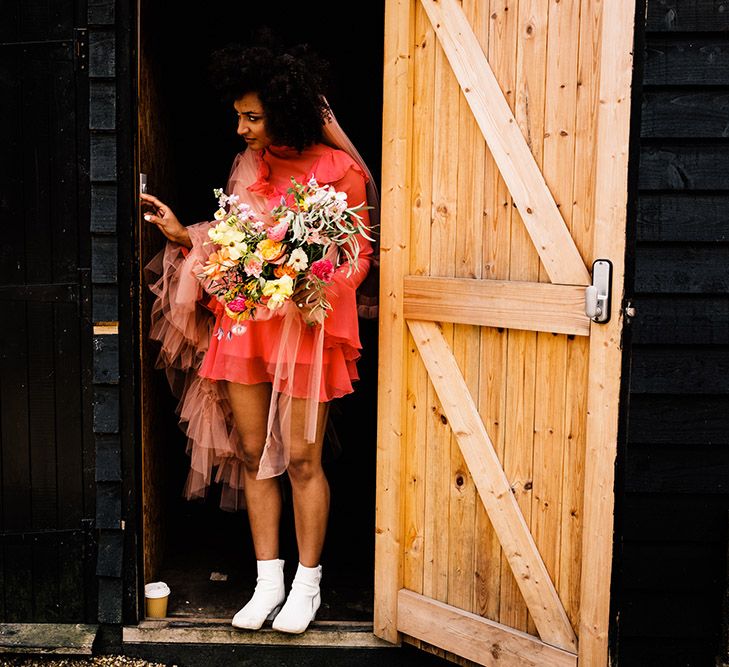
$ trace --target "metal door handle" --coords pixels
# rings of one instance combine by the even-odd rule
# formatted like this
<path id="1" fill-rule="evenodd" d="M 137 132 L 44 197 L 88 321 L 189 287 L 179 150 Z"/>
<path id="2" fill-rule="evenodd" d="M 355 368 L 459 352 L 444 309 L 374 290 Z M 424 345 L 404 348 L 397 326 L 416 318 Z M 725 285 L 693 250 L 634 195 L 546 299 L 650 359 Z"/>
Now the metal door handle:
<path id="1" fill-rule="evenodd" d="M 603 259 L 598 259 L 593 263 L 592 270 L 592 285 L 586 287 L 585 292 L 585 314 L 596 323 L 606 323 L 610 320 L 611 300 L 612 264 L 609 260 Z"/>

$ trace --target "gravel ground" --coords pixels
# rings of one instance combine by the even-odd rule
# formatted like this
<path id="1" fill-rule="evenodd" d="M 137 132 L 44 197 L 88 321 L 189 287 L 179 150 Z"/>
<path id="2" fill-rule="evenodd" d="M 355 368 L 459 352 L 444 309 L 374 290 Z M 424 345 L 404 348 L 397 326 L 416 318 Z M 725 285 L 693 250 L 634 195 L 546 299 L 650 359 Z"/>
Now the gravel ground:
<path id="1" fill-rule="evenodd" d="M 172 665 L 167 665 L 163 663 L 149 662 L 141 659 L 122 656 L 109 655 L 86 658 L 72 657 L 64 658 L 56 656 L 40 657 L 28 657 L 6 658 L 0 657 L 0 667 L 33 667 L 37 666 L 48 667 L 176 667 Z"/>

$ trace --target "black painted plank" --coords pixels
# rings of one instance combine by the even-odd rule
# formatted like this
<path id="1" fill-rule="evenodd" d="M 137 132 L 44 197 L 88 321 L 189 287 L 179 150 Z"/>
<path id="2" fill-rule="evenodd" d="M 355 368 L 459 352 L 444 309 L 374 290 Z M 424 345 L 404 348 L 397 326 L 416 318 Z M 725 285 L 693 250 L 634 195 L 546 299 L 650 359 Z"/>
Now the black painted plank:
<path id="1" fill-rule="evenodd" d="M 83 475 L 84 460 L 83 417 L 81 361 L 81 345 L 89 345 L 89 341 L 82 334 L 77 304 L 60 304 L 55 307 L 55 351 L 54 368 L 59 370 L 54 373 L 55 389 L 55 430 L 57 446 L 57 476 L 58 526 L 66 528 L 77 528 L 84 516 L 83 507 L 84 498 Z"/>
<path id="2" fill-rule="evenodd" d="M 58 548 L 59 576 L 58 585 L 61 616 L 64 622 L 83 622 L 94 619 L 85 617 L 85 600 L 89 593 L 84 577 L 84 568 L 89 560 L 93 555 L 90 550 L 85 550 L 85 538 L 84 533 L 59 535 Z"/>
<path id="3" fill-rule="evenodd" d="M 93 183 L 91 191 L 91 231 L 95 233 L 112 233 L 116 231 L 117 185 L 113 184 Z"/>
<path id="4" fill-rule="evenodd" d="M 692 294 L 725 294 L 729 289 L 729 245 L 719 244 L 687 245 L 639 244 L 635 251 L 635 269 L 634 288 L 636 293 Z"/>
<path id="5" fill-rule="evenodd" d="M 115 51 L 115 38 L 113 30 L 101 29 L 90 29 L 88 34 L 89 38 L 89 74 L 90 78 L 101 77 L 114 77 L 116 68 L 115 63 L 116 58 Z"/>
<path id="6" fill-rule="evenodd" d="M 640 152 L 639 179 L 639 189 L 647 190 L 729 190 L 729 143 L 716 143 L 704 144 L 693 142 L 689 144 L 673 144 L 665 143 L 660 146 L 646 145 L 642 146 Z"/>
<path id="7" fill-rule="evenodd" d="M 22 128 L 33 127 L 33 132 L 23 131 L 22 136 L 24 144 L 20 166 L 22 170 L 24 200 L 14 227 L 15 233 L 25 233 L 25 247 L 21 255 L 25 261 L 25 281 L 19 282 L 42 283 L 54 283 L 52 271 L 53 262 L 51 241 L 52 237 L 51 164 L 52 120 L 48 108 L 48 92 L 51 87 L 49 79 L 49 62 L 42 54 L 30 53 L 22 60 L 23 64 L 18 74 L 36 85 L 21 87 Z"/>
<path id="8" fill-rule="evenodd" d="M 643 94 L 640 134 L 643 138 L 729 138 L 729 91 L 707 91 L 663 90 L 658 92 L 648 91 Z"/>
<path id="9" fill-rule="evenodd" d="M 689 192 L 672 194 L 643 192 L 639 197 L 636 232 L 637 241 L 696 241 L 709 242 L 729 240 L 729 194 L 721 195 L 699 195 Z"/>
<path id="10" fill-rule="evenodd" d="M 119 392 L 118 387 L 106 385 L 98 385 L 94 387 L 94 410 L 93 425 L 95 433 L 119 433 Z"/>
<path id="11" fill-rule="evenodd" d="M 88 10 L 87 15 L 89 24 L 113 24 L 115 20 L 115 0 L 88 0 Z"/>
<path id="12" fill-rule="evenodd" d="M 116 285 L 95 284 L 93 288 L 92 300 L 93 300 L 92 315 L 94 323 L 103 322 L 115 322 L 119 320 L 118 305 L 118 289 Z"/>
<path id="13" fill-rule="evenodd" d="M 96 441 L 96 481 L 121 481 L 121 449 L 118 435 L 97 435 L 95 439 Z"/>
<path id="14" fill-rule="evenodd" d="M 89 128 L 95 130 L 113 130 L 116 125 L 116 85 L 114 81 L 96 80 L 92 79 L 89 84 L 90 89 L 89 112 Z"/>
<path id="15" fill-rule="evenodd" d="M 618 644 L 616 653 L 617 665 L 621 667 L 714 667 L 718 648 L 718 636 L 713 636 L 702 641 L 697 641 L 693 638 L 678 638 L 674 637 L 662 638 L 658 641 L 652 637 L 643 638 L 637 637 L 621 638 Z M 701 604 L 701 601 L 694 601 L 695 604 Z"/>
<path id="16" fill-rule="evenodd" d="M 628 448 L 625 460 L 626 472 L 626 491 L 638 493 L 688 494 L 729 494 L 729 449 L 692 447 L 687 449 L 665 449 L 658 450 L 654 447 L 642 447 L 632 446 Z"/>
<path id="17" fill-rule="evenodd" d="M 723 346 L 699 347 L 695 348 L 668 346 L 663 347 L 641 346 L 633 346 L 630 386 L 631 393 L 668 394 L 680 395 L 687 394 L 720 394 L 729 392 L 729 347 Z"/>
<path id="18" fill-rule="evenodd" d="M 49 85 L 48 102 L 50 121 L 50 177 L 51 211 L 50 237 L 46 241 L 52 249 L 53 282 L 74 282 L 78 280 L 80 229 L 86 223 L 87 215 L 80 213 L 76 193 L 78 188 L 77 131 L 76 109 L 79 105 L 74 84 L 75 74 L 72 61 L 50 61 L 49 66 Z M 85 99 L 80 104 L 89 104 Z M 64 5 L 65 12 L 68 6 Z"/>
<path id="19" fill-rule="evenodd" d="M 122 564 L 124 535 L 122 530 L 99 530 L 98 555 L 96 570 L 97 575 L 105 577 L 121 577 L 122 573 Z"/>
<path id="20" fill-rule="evenodd" d="M 620 621 L 622 637 L 649 637 L 671 639 L 681 637 L 704 638 L 708 639 L 717 636 L 719 627 L 720 609 L 718 602 L 719 595 L 709 596 L 704 594 L 678 593 L 672 591 L 652 592 L 633 591 L 630 595 L 624 595 Z"/>
<path id="21" fill-rule="evenodd" d="M 623 542 L 673 542 L 705 544 L 711 543 L 720 547 L 725 543 L 727 515 L 726 499 L 718 495 L 693 495 L 685 494 L 677 495 L 645 494 L 640 493 L 623 495 L 619 511 L 620 532 Z M 632 585 L 628 578 L 624 585 Z"/>
<path id="22" fill-rule="evenodd" d="M 117 177 L 116 152 L 116 136 L 111 134 L 92 134 L 90 144 L 90 171 L 92 181 L 115 181 Z"/>
<path id="23" fill-rule="evenodd" d="M 58 622 L 62 619 L 60 615 L 58 550 L 57 545 L 44 540 L 35 542 L 32 546 L 32 565 L 34 574 L 32 583 L 33 603 L 33 622 Z"/>
<path id="24" fill-rule="evenodd" d="M 624 545 L 621 559 L 622 575 L 629 590 L 684 592 L 698 594 L 702 592 L 712 591 L 722 585 L 725 575 L 722 564 L 726 556 L 721 544 L 713 543 L 696 544 L 692 543 L 639 543 L 631 542 Z"/>
<path id="25" fill-rule="evenodd" d="M 713 445 L 719 448 L 729 446 L 729 396 L 705 396 L 633 394 L 630 398 L 627 435 L 629 443 L 637 443 L 663 445 Z"/>
<path id="26" fill-rule="evenodd" d="M 5 616 L 3 620 L 7 622 L 21 622 L 33 620 L 33 593 L 32 544 L 4 544 L 4 576 Z"/>
<path id="27" fill-rule="evenodd" d="M 92 279 L 94 283 L 117 283 L 117 268 L 118 264 L 117 255 L 117 238 L 114 236 L 106 236 L 94 235 L 92 238 Z"/>
<path id="28" fill-rule="evenodd" d="M 676 86 L 680 85 L 697 86 L 729 86 L 729 44 L 725 36 L 710 36 L 693 36 L 689 38 L 679 38 L 672 36 L 646 39 L 643 84 L 650 86 Z"/>
<path id="29" fill-rule="evenodd" d="M 102 335 L 95 335 L 93 340 L 94 352 L 94 361 L 93 380 L 95 383 L 116 384 L 119 382 L 119 335 L 104 334 Z"/>
<path id="30" fill-rule="evenodd" d="M 729 2 L 725 0 L 651 0 L 647 3 L 646 30 L 651 31 L 729 31 Z"/>
<path id="31" fill-rule="evenodd" d="M 122 619 L 121 609 L 122 601 L 122 581 L 120 578 L 108 577 L 99 577 L 98 620 L 102 623 L 121 623 Z"/>
<path id="32" fill-rule="evenodd" d="M 632 300 L 637 315 L 631 319 L 632 340 L 633 344 L 726 344 L 729 339 L 729 296 L 677 295 L 655 296 L 637 295 Z"/>
<path id="33" fill-rule="evenodd" d="M 100 529 L 119 529 L 121 518 L 121 484 L 116 482 L 98 482 L 97 487 L 96 527 Z"/>
<path id="34" fill-rule="evenodd" d="M 30 459 L 29 458 L 31 492 L 32 526 L 38 528 L 50 528 L 58 526 L 57 503 L 55 419 L 54 342 L 55 337 L 53 312 L 45 305 L 30 302 L 28 306 L 28 327 L 25 333 L 28 341 L 28 387 Z"/>
<path id="35" fill-rule="evenodd" d="M 27 528 L 31 523 L 30 472 L 28 466 L 29 454 L 28 389 L 28 364 L 26 304 L 21 302 L 3 302 L 2 306 L 5 325 L 0 328 L 0 433 L 2 484 L 0 490 L 2 513 L 2 529 Z"/>

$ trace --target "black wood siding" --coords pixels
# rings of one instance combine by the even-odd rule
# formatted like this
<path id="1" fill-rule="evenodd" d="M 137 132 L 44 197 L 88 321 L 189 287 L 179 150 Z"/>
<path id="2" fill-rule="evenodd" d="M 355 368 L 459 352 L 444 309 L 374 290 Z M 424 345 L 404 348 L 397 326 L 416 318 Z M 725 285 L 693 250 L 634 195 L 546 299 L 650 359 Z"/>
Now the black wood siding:
<path id="1" fill-rule="evenodd" d="M 721 652 L 722 600 L 725 594 L 727 566 L 727 510 L 729 502 L 729 158 L 729 2 L 722 0 L 648 0 L 639 127 L 640 136 L 634 255 L 634 270 L 626 287 L 637 310 L 628 335 L 631 372 L 626 440 L 618 476 L 616 584 L 614 590 L 617 631 L 614 649 L 618 665 L 712 665 Z"/>
<path id="2" fill-rule="evenodd" d="M 91 424 L 91 382 L 90 255 L 88 207 L 88 69 L 86 59 L 85 4 L 80 2 L 48 3 L 15 1 L 0 4 L 0 213 L 3 237 L 0 246 L 0 619 L 9 622 L 92 622 L 96 615 L 94 565 L 94 451 Z"/>

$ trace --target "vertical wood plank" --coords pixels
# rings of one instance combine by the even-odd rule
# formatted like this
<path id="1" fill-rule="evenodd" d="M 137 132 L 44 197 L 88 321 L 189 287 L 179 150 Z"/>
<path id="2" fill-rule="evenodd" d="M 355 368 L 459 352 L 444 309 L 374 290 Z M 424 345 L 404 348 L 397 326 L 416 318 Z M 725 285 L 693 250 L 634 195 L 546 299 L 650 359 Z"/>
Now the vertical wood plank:
<path id="1" fill-rule="evenodd" d="M 536 343 L 537 333 L 510 329 L 508 333 L 507 374 L 507 402 L 506 406 L 504 467 L 526 521 L 530 523 L 533 479 L 532 467 L 534 426 Z M 516 101 L 515 116 L 537 163 L 541 168 L 543 147 L 548 0 L 521 0 L 519 6 L 516 81 Z M 512 211 L 509 277 L 513 280 L 537 281 L 541 263 L 517 210 Z M 502 553 L 502 566 L 500 622 L 524 631 L 528 629 L 528 609 Z"/>
<path id="2" fill-rule="evenodd" d="M 584 492 L 584 466 L 587 408 L 587 386 L 589 375 L 589 339 L 568 339 L 565 426 L 566 435 L 562 476 L 563 497 L 561 523 L 561 554 L 558 589 L 573 626 L 577 628 L 579 621 L 580 577 L 582 554 L 582 500 Z M 576 117 L 579 121 L 574 128 L 574 169 L 572 209 L 569 221 L 572 236 L 583 258 L 589 266 L 592 260 L 594 199 L 595 189 L 596 132 L 600 55 L 600 23 L 601 5 L 583 0 L 580 11 L 576 90 Z"/>
<path id="3" fill-rule="evenodd" d="M 535 411 L 534 467 L 532 521 L 533 533 L 548 569 L 559 589 L 562 501 L 562 467 L 566 436 L 565 432 L 567 337 L 540 333 L 537 337 L 537 365 L 536 386 L 540 388 Z M 571 223 L 571 203 L 574 166 L 574 132 L 576 103 L 577 51 L 574 47 L 574 38 L 578 34 L 579 18 L 579 4 L 550 0 L 548 11 L 547 56 L 545 91 L 543 174 L 568 227 Z"/>
<path id="4" fill-rule="evenodd" d="M 434 70 L 436 39 L 430 23 L 420 3 L 415 3 L 413 67 L 413 106 L 419 111 L 412 117 L 412 151 L 410 248 L 409 265 L 410 274 L 427 275 L 429 266 L 430 244 L 434 106 L 432 92 L 434 88 Z M 405 428 L 407 435 L 404 445 L 404 472 L 403 527 L 404 533 L 403 556 L 403 588 L 423 592 L 425 521 L 427 416 L 428 408 L 427 396 L 428 388 L 427 373 L 412 338 L 408 333 L 408 344 Z M 411 643 L 420 648 L 421 640 L 412 638 Z"/>
<path id="5" fill-rule="evenodd" d="M 457 200 L 456 255 L 455 275 L 459 277 L 480 278 L 482 271 L 484 163 L 486 146 L 482 135 L 465 97 L 460 92 L 458 109 L 459 123 Z M 474 526 L 478 499 L 476 489 L 456 439 L 452 437 L 450 454 L 449 543 L 449 572 L 448 603 L 468 611 L 472 611 L 474 584 L 475 542 Z M 478 396 L 480 361 L 480 326 L 456 325 L 454 331 L 453 352 L 472 396 Z M 470 0 L 463 0 L 463 11 L 476 32 L 480 31 L 487 40 L 488 32 L 482 28 L 488 25 L 480 3 Z"/>
<path id="6" fill-rule="evenodd" d="M 460 93 L 459 86 L 441 46 L 437 44 L 435 49 L 434 100 L 432 191 L 429 276 L 454 276 L 456 252 L 457 189 L 459 165 L 459 120 L 457 112 Z M 448 600 L 449 576 L 450 531 L 444 521 L 448 516 L 450 488 L 450 467 L 452 435 L 433 387 L 428 383 L 427 399 L 428 403 L 427 426 L 425 529 L 424 594 L 444 602 Z M 448 324 L 442 326 L 445 338 L 452 346 L 454 325 Z M 445 655 L 443 649 L 428 646 L 426 650 L 437 655 Z"/>
<path id="7" fill-rule="evenodd" d="M 599 101 L 596 150 L 597 156 L 595 179 L 600 185 L 595 192 L 595 253 L 613 261 L 613 292 L 611 321 L 603 325 L 593 325 L 590 339 L 587 431 L 585 461 L 585 488 L 590 491 L 584 495 L 583 518 L 579 661 L 581 665 L 594 666 L 607 664 L 614 497 L 614 476 L 620 391 L 622 311 L 627 193 L 627 171 L 629 140 L 633 34 L 635 5 L 629 0 L 617 0 L 602 5 Z"/>
<path id="8" fill-rule="evenodd" d="M 412 70 L 410 66 L 413 29 L 412 0 L 387 0 L 385 7 L 385 42 L 384 67 L 382 208 L 381 225 L 381 275 L 380 299 L 378 428 L 376 493 L 377 497 L 375 524 L 376 540 L 374 631 L 376 635 L 393 643 L 398 641 L 396 620 L 398 591 L 402 584 L 401 551 L 401 451 L 403 432 L 404 360 L 406 356 L 406 335 L 402 313 L 402 276 L 407 270 L 407 232 L 409 221 L 410 191 L 409 183 L 410 165 L 409 143 L 411 132 L 412 106 Z"/>

